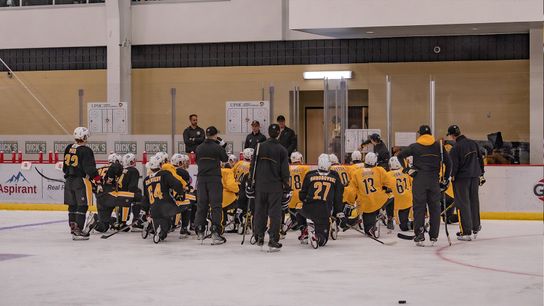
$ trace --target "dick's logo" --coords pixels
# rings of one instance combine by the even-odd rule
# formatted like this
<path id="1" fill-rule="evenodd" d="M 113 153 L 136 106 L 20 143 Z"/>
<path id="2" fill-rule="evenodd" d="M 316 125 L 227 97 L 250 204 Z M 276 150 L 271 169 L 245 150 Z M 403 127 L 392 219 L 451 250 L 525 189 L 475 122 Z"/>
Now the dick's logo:
<path id="1" fill-rule="evenodd" d="M 544 202 L 544 178 L 543 178 L 535 185 L 533 191 L 535 195 L 536 196 L 542 201 Z"/>

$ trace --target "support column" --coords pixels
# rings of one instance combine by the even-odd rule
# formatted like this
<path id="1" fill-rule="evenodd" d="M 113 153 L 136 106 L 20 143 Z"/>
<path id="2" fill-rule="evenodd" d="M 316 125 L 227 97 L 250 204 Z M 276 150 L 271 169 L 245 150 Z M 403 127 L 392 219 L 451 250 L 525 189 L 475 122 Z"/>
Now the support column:
<path id="1" fill-rule="evenodd" d="M 131 43 L 132 39 L 131 18 L 131 0 L 106 0 L 107 30 L 107 101 L 110 103 L 127 102 L 127 130 L 129 134 L 132 132 L 131 121 L 132 114 L 131 97 Z"/>
<path id="2" fill-rule="evenodd" d="M 542 24 L 540 27 L 530 29 L 530 110 L 530 164 L 544 164 L 544 78 L 544 54 L 543 50 L 544 46 L 544 37 Z"/>

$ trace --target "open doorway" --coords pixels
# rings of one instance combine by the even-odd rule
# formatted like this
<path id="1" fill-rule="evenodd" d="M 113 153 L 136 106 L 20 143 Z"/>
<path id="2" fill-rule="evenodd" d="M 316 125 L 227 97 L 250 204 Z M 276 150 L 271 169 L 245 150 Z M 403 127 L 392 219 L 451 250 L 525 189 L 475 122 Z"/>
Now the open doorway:
<path id="1" fill-rule="evenodd" d="M 323 99 L 324 101 L 323 91 L 299 91 L 299 102 L 299 135 L 298 150 L 303 153 L 306 163 L 315 164 L 319 155 L 324 152 L 324 145 L 323 122 L 324 118 L 323 109 Z M 348 91 L 348 128 L 360 129 L 361 128 L 368 128 L 368 90 L 352 89 Z"/>

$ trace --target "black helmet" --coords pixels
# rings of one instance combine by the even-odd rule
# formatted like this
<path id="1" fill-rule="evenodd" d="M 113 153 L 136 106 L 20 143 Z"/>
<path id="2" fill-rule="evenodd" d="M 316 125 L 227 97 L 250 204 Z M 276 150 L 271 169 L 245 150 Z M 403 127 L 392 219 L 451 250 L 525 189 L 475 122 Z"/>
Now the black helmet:
<path id="1" fill-rule="evenodd" d="M 432 134 L 431 129 L 428 125 L 422 125 L 420 126 L 418 131 L 419 135 L 423 135 L 427 134 L 430 135 Z"/>
<path id="2" fill-rule="evenodd" d="M 460 128 L 456 125 L 452 125 L 448 128 L 447 132 L 447 136 L 452 135 L 457 137 L 458 136 L 461 134 Z"/>

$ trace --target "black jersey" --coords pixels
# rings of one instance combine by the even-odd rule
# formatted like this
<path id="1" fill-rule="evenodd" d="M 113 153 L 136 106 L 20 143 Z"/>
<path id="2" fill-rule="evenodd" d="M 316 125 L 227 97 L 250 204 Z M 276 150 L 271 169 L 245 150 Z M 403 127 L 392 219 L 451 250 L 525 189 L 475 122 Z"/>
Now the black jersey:
<path id="1" fill-rule="evenodd" d="M 63 170 L 65 178 L 70 177 L 88 177 L 92 179 L 98 175 L 96 164 L 93 151 L 88 147 L 84 145 L 75 144 L 71 144 L 66 147 L 64 154 Z"/>
<path id="2" fill-rule="evenodd" d="M 135 167 L 128 167 L 122 170 L 122 174 L 118 181 L 118 191 L 123 192 L 128 196 L 134 197 L 134 201 L 141 202 L 141 196 L 142 192 L 138 187 L 140 173 Z"/>
<path id="3" fill-rule="evenodd" d="M 118 188 L 118 183 L 123 173 L 123 167 L 118 163 L 109 164 L 101 167 L 97 170 L 98 175 L 102 178 L 103 186 L 103 191 L 106 192 L 116 191 Z"/>
<path id="4" fill-rule="evenodd" d="M 343 192 L 344 188 L 341 179 L 336 171 L 331 171 L 327 173 L 321 173 L 317 170 L 314 170 L 307 173 L 303 182 L 302 188 L 299 194 L 300 199 L 303 203 L 303 207 L 310 205 L 325 205 L 330 212 L 334 206 L 336 212 L 342 206 Z"/>
<path id="5" fill-rule="evenodd" d="M 178 168 L 176 168 L 176 172 L 179 176 L 183 178 L 183 180 L 188 184 L 186 185 L 191 185 L 192 183 L 192 179 L 188 171 L 187 170 L 180 167 Z"/>
<path id="6" fill-rule="evenodd" d="M 180 181 L 175 178 L 169 171 L 165 170 L 159 170 L 159 171 L 150 175 L 145 178 L 143 182 L 144 192 L 144 197 L 143 201 L 145 206 L 151 206 L 162 203 L 169 203 L 175 205 L 175 201 L 171 194 L 171 190 L 172 190 L 178 193 L 183 193 L 183 187 Z"/>

